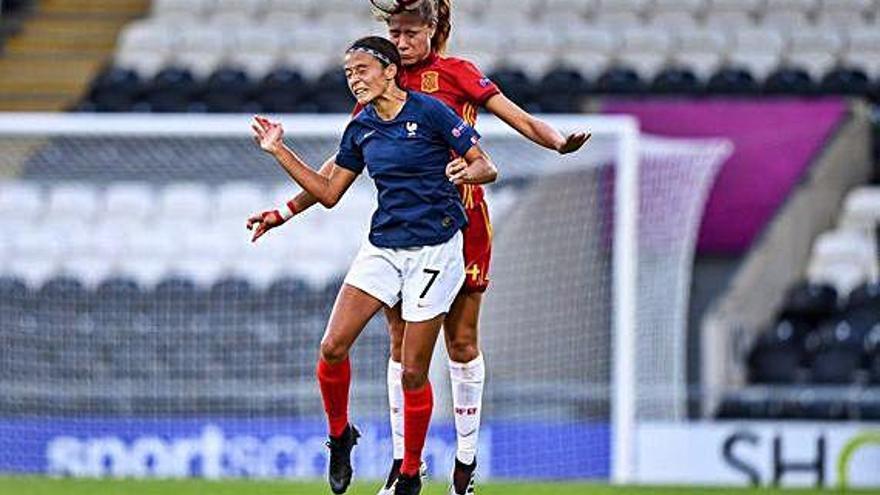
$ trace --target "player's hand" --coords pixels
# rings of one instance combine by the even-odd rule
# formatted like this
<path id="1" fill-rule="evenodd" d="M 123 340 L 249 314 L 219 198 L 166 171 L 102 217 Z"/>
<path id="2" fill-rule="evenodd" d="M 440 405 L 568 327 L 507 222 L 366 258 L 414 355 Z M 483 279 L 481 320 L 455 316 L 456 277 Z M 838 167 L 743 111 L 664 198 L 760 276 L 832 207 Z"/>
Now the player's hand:
<path id="1" fill-rule="evenodd" d="M 268 231 L 285 223 L 285 221 L 278 210 L 270 210 L 253 215 L 247 219 L 247 229 L 253 231 L 251 242 L 254 242 Z"/>
<path id="2" fill-rule="evenodd" d="M 455 181 L 462 181 L 466 176 L 467 162 L 462 158 L 456 158 L 447 164 L 445 173 L 449 180 L 457 185 L 461 183 Z"/>
<path id="3" fill-rule="evenodd" d="M 582 132 L 576 132 L 568 135 L 563 143 L 557 147 L 557 152 L 560 154 L 566 154 L 574 152 L 578 150 L 590 139 L 591 135 L 590 133 Z"/>
<path id="4" fill-rule="evenodd" d="M 456 185 L 467 184 L 486 184 L 496 181 L 498 173 L 496 169 L 492 163 L 485 159 L 476 160 L 469 165 L 464 158 L 457 158 L 447 164 L 446 170 L 446 174 L 450 182 Z"/>
<path id="5" fill-rule="evenodd" d="M 270 121 L 264 117 L 257 115 L 251 125 L 254 135 L 253 135 L 255 143 L 263 150 L 271 154 L 275 153 L 283 146 L 283 126 L 279 123 Z"/>

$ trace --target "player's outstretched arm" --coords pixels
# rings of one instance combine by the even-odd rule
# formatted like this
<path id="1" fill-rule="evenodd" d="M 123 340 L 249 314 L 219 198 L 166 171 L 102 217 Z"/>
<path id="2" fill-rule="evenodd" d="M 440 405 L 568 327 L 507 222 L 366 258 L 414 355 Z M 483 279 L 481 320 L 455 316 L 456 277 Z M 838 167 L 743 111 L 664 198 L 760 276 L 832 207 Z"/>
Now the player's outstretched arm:
<path id="1" fill-rule="evenodd" d="M 325 207 L 332 209 L 356 178 L 356 174 L 346 169 L 333 165 L 328 176 L 324 176 L 312 169 L 289 148 L 283 142 L 283 127 L 278 123 L 272 122 L 265 118 L 256 116 L 252 125 L 255 141 L 263 150 L 272 155 L 290 176 L 293 180 Z"/>
<path id="2" fill-rule="evenodd" d="M 467 184 L 486 184 L 494 182 L 497 178 L 498 174 L 497 168 L 485 152 L 478 145 L 474 145 L 463 157 L 454 160 L 447 165 L 446 174 L 450 181 L 456 185 Z"/>
<path id="3" fill-rule="evenodd" d="M 531 115 L 502 94 L 497 94 L 488 99 L 485 105 L 486 109 L 516 130 L 525 137 L 539 145 L 562 154 L 571 153 L 581 148 L 592 135 L 586 132 L 577 132 L 564 136 L 547 123 Z"/>

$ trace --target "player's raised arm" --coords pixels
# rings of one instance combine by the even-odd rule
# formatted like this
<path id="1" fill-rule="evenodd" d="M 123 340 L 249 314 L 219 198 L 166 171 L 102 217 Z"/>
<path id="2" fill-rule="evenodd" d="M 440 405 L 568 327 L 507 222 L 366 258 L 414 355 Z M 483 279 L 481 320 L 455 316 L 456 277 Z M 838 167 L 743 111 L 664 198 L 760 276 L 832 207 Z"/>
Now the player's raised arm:
<path id="1" fill-rule="evenodd" d="M 485 104 L 485 108 L 516 130 L 522 135 L 540 146 L 556 151 L 561 154 L 571 153 L 581 148 L 592 135 L 586 132 L 577 132 L 564 136 L 546 122 L 531 115 L 502 94 L 498 93 L 490 98 Z"/>
<path id="2" fill-rule="evenodd" d="M 332 166 L 329 174 L 325 176 L 311 168 L 295 153 L 283 143 L 283 129 L 280 123 L 272 122 L 265 118 L 256 116 L 252 125 L 255 140 L 262 149 L 273 156 L 295 182 L 325 207 L 330 208 L 336 205 L 339 200 L 356 178 L 356 174 L 340 167 Z"/>

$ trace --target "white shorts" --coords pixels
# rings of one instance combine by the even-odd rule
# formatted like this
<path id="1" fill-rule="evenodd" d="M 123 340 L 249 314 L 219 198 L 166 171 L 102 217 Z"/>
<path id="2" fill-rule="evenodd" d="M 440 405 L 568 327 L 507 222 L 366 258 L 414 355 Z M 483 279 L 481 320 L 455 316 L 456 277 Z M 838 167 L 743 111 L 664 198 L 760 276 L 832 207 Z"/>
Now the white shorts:
<path id="1" fill-rule="evenodd" d="M 344 282 L 369 294 L 391 307 L 402 300 L 402 317 L 404 321 L 417 322 L 429 320 L 448 311 L 464 282 L 463 234 L 459 231 L 449 240 L 442 244 L 413 248 L 382 248 L 374 246 L 368 241 L 364 242 L 350 268 Z"/>

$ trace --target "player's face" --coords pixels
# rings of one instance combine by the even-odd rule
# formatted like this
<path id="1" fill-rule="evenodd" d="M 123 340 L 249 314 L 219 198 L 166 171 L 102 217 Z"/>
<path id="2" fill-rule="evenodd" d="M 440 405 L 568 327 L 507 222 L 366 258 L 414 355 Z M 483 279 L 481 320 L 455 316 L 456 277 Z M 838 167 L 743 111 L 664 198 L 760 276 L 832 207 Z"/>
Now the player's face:
<path id="1" fill-rule="evenodd" d="M 400 53 L 403 66 L 414 65 L 428 57 L 431 51 L 431 39 L 434 33 L 434 27 L 425 23 L 418 15 L 411 13 L 403 13 L 392 16 L 388 22 L 388 33 L 391 40 L 397 47 Z"/>
<path id="2" fill-rule="evenodd" d="M 367 104 L 385 93 L 394 77 L 389 78 L 389 70 L 383 66 L 376 58 L 369 54 L 361 52 L 353 52 L 346 54 L 344 68 L 349 88 L 353 95 L 360 104 Z"/>

